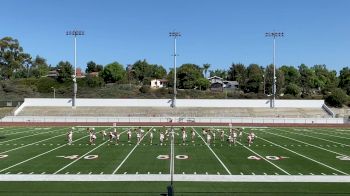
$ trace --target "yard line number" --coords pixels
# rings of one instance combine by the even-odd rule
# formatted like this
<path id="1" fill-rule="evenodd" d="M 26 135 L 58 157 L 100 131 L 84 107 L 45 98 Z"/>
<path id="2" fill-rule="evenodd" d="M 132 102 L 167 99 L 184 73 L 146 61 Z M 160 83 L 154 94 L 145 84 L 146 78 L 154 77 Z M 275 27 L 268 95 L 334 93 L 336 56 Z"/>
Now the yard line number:
<path id="1" fill-rule="evenodd" d="M 176 155 L 175 158 L 179 160 L 185 160 L 189 158 L 188 155 Z M 170 156 L 168 155 L 159 155 L 158 154 L 157 159 L 162 160 L 170 159 Z"/>
<path id="2" fill-rule="evenodd" d="M 290 157 L 280 156 L 265 156 L 266 159 L 274 161 L 285 159 Z M 254 160 L 261 160 L 261 158 L 257 156 L 253 155 L 248 157 L 247 158 L 247 159 Z"/>
<path id="3" fill-rule="evenodd" d="M 75 160 L 73 159 L 78 159 L 79 157 L 79 155 L 70 155 L 68 156 L 56 156 L 60 158 Z M 88 155 L 83 157 L 85 158 L 83 159 L 90 160 L 97 159 L 98 157 L 98 155 Z"/>

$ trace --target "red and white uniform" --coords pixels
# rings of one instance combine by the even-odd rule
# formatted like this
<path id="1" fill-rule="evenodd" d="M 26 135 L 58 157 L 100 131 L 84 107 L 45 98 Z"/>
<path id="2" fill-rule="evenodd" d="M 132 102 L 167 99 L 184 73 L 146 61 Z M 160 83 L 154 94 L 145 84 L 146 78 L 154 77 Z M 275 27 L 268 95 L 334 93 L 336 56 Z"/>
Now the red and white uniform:
<path id="1" fill-rule="evenodd" d="M 74 131 L 70 130 L 67 135 L 68 145 L 71 145 L 73 138 L 73 132 Z"/>
<path id="2" fill-rule="evenodd" d="M 127 131 L 128 138 L 128 142 L 130 142 L 131 141 L 132 133 L 130 129 Z"/>
<path id="3" fill-rule="evenodd" d="M 250 147 L 253 142 L 252 136 L 249 134 L 247 138 L 248 142 L 248 144 Z"/>
<path id="4" fill-rule="evenodd" d="M 164 137 L 165 137 L 163 133 L 161 131 L 160 136 L 160 145 L 163 145 Z"/>
<path id="5" fill-rule="evenodd" d="M 194 142 L 195 137 L 195 133 L 192 129 L 191 134 L 192 142 Z"/>

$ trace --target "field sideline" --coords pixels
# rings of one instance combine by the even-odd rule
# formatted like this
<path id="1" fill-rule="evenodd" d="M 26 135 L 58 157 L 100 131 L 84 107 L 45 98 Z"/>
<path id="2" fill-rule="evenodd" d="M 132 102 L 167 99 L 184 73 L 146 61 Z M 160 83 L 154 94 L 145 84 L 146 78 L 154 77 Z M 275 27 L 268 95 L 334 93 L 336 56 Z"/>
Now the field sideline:
<path id="1" fill-rule="evenodd" d="M 145 131 L 144 137 L 138 144 L 134 133 L 131 143 L 127 141 L 126 130 L 131 127 L 117 127 L 118 131 L 122 133 L 119 145 L 102 139 L 101 130 L 110 131 L 112 126 L 95 126 L 97 137 L 96 145 L 89 145 L 86 127 L 76 127 L 73 144 L 68 146 L 65 136 L 69 128 L 65 127 L 0 127 L 0 181 L 5 184 L 28 183 L 43 183 L 52 182 L 53 186 L 58 183 L 64 184 L 65 181 L 80 183 L 86 183 L 90 181 L 120 184 L 127 182 L 139 184 L 146 183 L 152 183 L 167 184 L 170 180 L 170 166 L 171 158 L 174 157 L 174 184 L 193 184 L 193 191 L 198 193 L 197 187 L 202 187 L 199 191 L 218 192 L 215 188 L 203 187 L 198 183 L 230 184 L 243 183 L 262 183 L 275 182 L 289 184 L 285 187 L 294 187 L 302 182 L 314 185 L 326 184 L 329 189 L 324 191 L 330 194 L 350 194 L 350 186 L 342 186 L 350 183 L 350 130 L 345 128 L 289 128 L 245 127 L 243 137 L 234 145 L 230 146 L 227 141 L 220 141 L 219 132 L 224 129 L 226 137 L 229 127 L 185 127 L 189 137 L 184 145 L 181 140 L 180 127 L 175 127 L 174 153 L 172 157 L 169 141 L 159 146 L 159 132 L 166 128 L 160 126 L 152 127 L 142 127 Z M 202 135 L 202 128 L 208 128 L 217 131 L 215 141 L 208 145 Z M 252 131 L 258 136 L 250 148 L 247 144 L 246 134 Z M 192 143 L 190 136 L 191 129 L 195 131 L 196 135 Z M 149 137 L 150 131 L 155 136 L 151 145 Z M 3 187 L 0 191 L 11 192 L 10 187 Z M 224 188 L 229 192 L 235 190 L 228 188 Z M 268 190 L 261 189 L 261 195 Z M 23 186 L 23 191 L 31 188 Z M 318 192 L 315 188 L 310 194 Z M 271 192 L 282 192 L 278 189 Z M 113 193 L 119 193 L 115 189 Z M 289 193 L 293 195 L 293 190 Z M 142 193 L 132 193 L 137 195 Z M 234 189 L 239 193 L 238 189 Z"/>

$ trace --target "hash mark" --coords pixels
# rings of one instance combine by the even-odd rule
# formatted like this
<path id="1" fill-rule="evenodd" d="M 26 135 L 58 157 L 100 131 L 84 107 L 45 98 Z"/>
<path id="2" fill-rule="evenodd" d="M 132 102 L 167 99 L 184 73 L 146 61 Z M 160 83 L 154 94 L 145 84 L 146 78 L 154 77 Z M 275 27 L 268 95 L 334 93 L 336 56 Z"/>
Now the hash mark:
<path id="1" fill-rule="evenodd" d="M 99 174 L 102 175 L 104 173 L 102 172 Z"/>
<path id="2" fill-rule="evenodd" d="M 315 175 L 312 173 L 310 173 L 310 175 Z"/>
<path id="3" fill-rule="evenodd" d="M 302 173 L 298 173 L 300 175 L 304 175 Z"/>
<path id="4" fill-rule="evenodd" d="M 124 174 L 127 174 L 127 172 L 124 172 Z"/>
<path id="5" fill-rule="evenodd" d="M 69 172 L 64 173 L 67 174 L 69 174 Z"/>
<path id="6" fill-rule="evenodd" d="M 217 171 L 217 175 L 220 175 L 219 171 L 218 173 Z"/>
<path id="7" fill-rule="evenodd" d="M 245 175 L 241 172 L 240 173 L 241 175 Z"/>
<path id="8" fill-rule="evenodd" d="M 275 175 L 280 175 L 277 173 L 275 173 Z"/>

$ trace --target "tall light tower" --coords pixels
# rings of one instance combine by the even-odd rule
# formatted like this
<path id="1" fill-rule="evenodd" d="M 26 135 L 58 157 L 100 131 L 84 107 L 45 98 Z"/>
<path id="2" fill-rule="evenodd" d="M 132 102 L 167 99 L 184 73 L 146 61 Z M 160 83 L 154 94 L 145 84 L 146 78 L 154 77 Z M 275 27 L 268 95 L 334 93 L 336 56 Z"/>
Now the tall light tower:
<path id="1" fill-rule="evenodd" d="M 182 33 L 178 32 L 172 31 L 174 32 L 170 32 L 169 35 L 170 37 L 174 37 L 174 56 L 173 54 L 174 58 L 174 88 L 173 86 L 174 90 L 174 95 L 172 105 L 173 108 L 177 107 L 176 106 L 176 93 L 177 95 L 176 86 L 176 75 L 177 77 L 176 72 L 176 56 L 178 56 L 176 52 L 176 43 L 177 37 L 180 37 Z"/>
<path id="2" fill-rule="evenodd" d="M 275 57 L 275 43 L 276 37 L 283 37 L 284 35 L 284 33 L 282 32 L 268 32 L 264 34 L 266 35 L 264 36 L 269 37 L 273 37 L 273 79 L 272 92 L 273 98 L 271 102 L 271 108 L 275 108 L 275 104 L 276 90 L 276 74 Z"/>
<path id="3" fill-rule="evenodd" d="M 76 100 L 77 88 L 76 77 L 76 73 L 77 55 L 77 49 L 76 44 L 77 36 L 84 35 L 84 31 L 77 30 L 74 30 L 70 31 L 66 31 L 66 35 L 69 36 L 74 36 L 74 67 L 73 84 L 73 93 L 74 95 L 72 103 L 72 107 L 75 108 L 76 108 Z"/>

